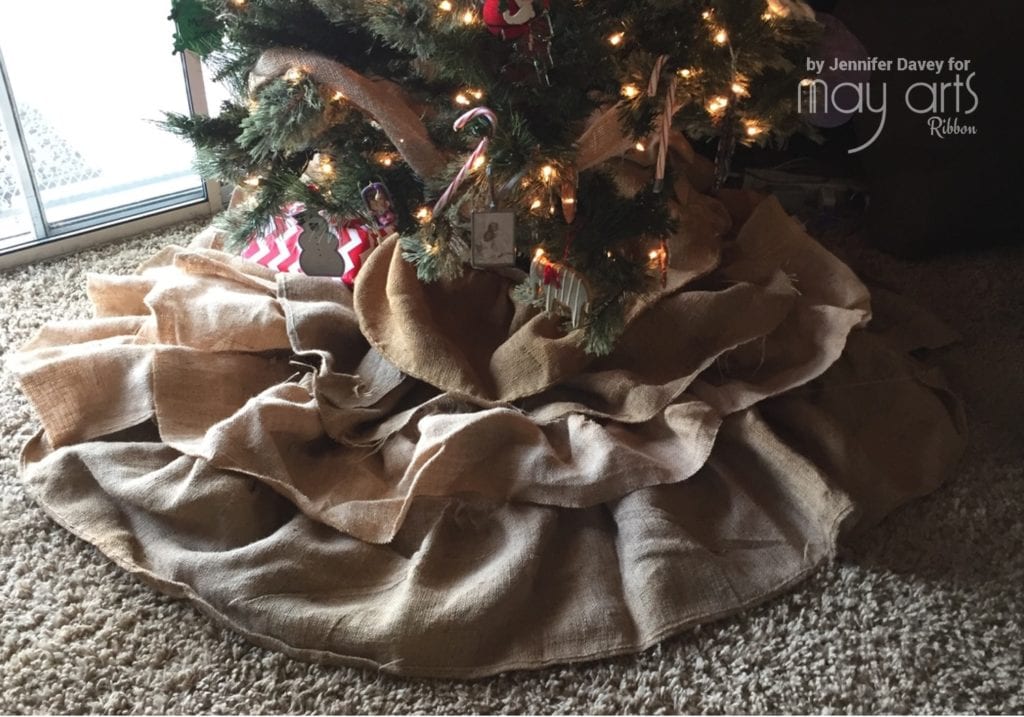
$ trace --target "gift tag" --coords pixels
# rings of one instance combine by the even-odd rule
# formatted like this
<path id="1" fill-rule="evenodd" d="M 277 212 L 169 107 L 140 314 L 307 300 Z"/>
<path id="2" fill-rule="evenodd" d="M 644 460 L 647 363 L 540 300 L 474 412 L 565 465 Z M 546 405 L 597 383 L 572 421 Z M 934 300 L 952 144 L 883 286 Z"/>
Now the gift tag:
<path id="1" fill-rule="evenodd" d="M 487 268 L 510 267 L 515 266 L 515 213 L 511 211 L 485 210 L 472 213 L 471 242 L 471 265 L 476 268 Z"/>
<path id="2" fill-rule="evenodd" d="M 338 239 L 330 229 L 328 222 L 317 213 L 304 212 L 297 217 L 301 230 L 297 242 L 300 249 L 299 264 L 305 275 L 314 276 L 340 277 L 346 272 L 346 263 L 338 252 Z"/>

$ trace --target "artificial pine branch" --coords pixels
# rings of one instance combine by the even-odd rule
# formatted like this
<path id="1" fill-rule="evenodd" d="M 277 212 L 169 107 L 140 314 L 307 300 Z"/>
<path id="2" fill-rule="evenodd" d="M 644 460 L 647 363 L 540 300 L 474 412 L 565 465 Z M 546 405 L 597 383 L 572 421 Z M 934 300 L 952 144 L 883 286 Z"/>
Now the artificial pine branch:
<path id="1" fill-rule="evenodd" d="M 318 87 L 308 78 L 303 76 L 293 80 L 285 79 L 273 79 L 263 87 L 257 96 L 253 110 L 240 122 L 241 132 L 236 140 L 257 162 L 269 160 L 276 155 L 299 152 L 308 148 L 313 138 L 323 129 L 325 104 Z"/>

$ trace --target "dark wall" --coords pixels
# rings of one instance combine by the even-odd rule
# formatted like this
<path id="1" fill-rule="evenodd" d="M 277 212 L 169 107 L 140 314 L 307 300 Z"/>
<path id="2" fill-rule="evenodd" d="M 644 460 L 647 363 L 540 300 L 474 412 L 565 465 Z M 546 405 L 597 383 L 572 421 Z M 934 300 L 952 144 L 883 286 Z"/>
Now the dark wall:
<path id="1" fill-rule="evenodd" d="M 858 155 L 872 195 L 866 222 L 871 240 L 898 255 L 924 255 L 952 249 L 973 249 L 1004 242 L 1016 242 L 1023 246 L 1021 208 L 1024 193 L 1020 162 L 1024 128 L 1020 120 L 1022 61 L 1017 52 L 1024 29 L 1022 3 L 985 0 L 840 0 L 834 3 L 816 3 L 819 9 L 829 10 L 844 22 L 867 48 L 868 54 L 883 58 L 944 59 L 951 57 L 971 60 L 970 71 L 976 72 L 972 85 L 981 100 L 974 115 L 957 117 L 961 125 L 975 125 L 978 134 L 936 138 L 927 130 L 926 117 L 909 112 L 903 102 L 907 87 L 914 82 L 953 80 L 953 72 L 934 78 L 905 72 L 875 73 L 870 83 L 888 82 L 889 109 L 886 127 L 876 143 Z M 853 129 L 863 142 L 871 136 L 879 124 L 875 115 L 860 115 L 854 120 Z"/>

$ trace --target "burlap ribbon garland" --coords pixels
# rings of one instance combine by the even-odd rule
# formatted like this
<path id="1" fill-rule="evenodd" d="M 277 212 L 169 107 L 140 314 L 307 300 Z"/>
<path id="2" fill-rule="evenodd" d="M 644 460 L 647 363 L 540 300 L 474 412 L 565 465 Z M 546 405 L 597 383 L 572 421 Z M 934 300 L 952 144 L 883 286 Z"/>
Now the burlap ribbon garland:
<path id="1" fill-rule="evenodd" d="M 367 77 L 342 64 L 311 52 L 284 48 L 274 48 L 263 53 L 250 74 L 250 92 L 255 93 L 266 82 L 284 74 L 290 69 L 299 68 L 319 85 L 335 92 L 341 92 L 345 98 L 377 122 L 412 169 L 423 179 L 435 178 L 443 172 L 447 164 L 447 158 L 432 143 L 418 111 L 414 107 L 411 98 L 396 84 L 387 80 Z"/>
<path id="2" fill-rule="evenodd" d="M 423 179 L 437 178 L 446 168 L 450 159 L 433 144 L 422 120 L 422 111 L 402 88 L 389 80 L 367 77 L 338 62 L 309 51 L 285 48 L 273 48 L 263 53 L 250 74 L 249 91 L 255 94 L 267 81 L 283 75 L 290 69 L 299 68 L 318 84 L 334 92 L 341 92 L 345 98 L 379 124 L 412 169 Z M 577 142 L 578 152 L 575 164 L 578 171 L 584 171 L 629 151 L 636 142 L 622 130 L 617 104 L 595 112 Z M 672 140 L 673 148 L 679 149 L 682 135 Z"/>

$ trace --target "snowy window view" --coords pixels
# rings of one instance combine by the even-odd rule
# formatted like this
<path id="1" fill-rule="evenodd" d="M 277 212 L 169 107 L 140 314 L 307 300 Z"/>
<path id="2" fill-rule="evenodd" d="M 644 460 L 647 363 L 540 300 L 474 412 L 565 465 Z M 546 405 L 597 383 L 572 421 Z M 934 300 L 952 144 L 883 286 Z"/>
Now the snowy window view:
<path id="1" fill-rule="evenodd" d="M 101 4 L 54 0 L 44 3 L 0 3 L 0 46 L 31 165 L 36 190 L 47 225 L 52 228 L 96 214 L 203 187 L 191 167 L 192 147 L 154 125 L 163 111 L 188 112 L 188 98 L 180 56 L 173 55 L 170 39 L 174 31 L 167 17 L 169 3 L 164 0 L 108 0 Z M 14 137 L 0 125 L 0 242 L 31 232 L 25 183 L 13 154 Z"/>
<path id="2" fill-rule="evenodd" d="M 32 229 L 18 177 L 15 162 L 5 128 L 0 124 L 0 241 L 28 234 Z"/>

